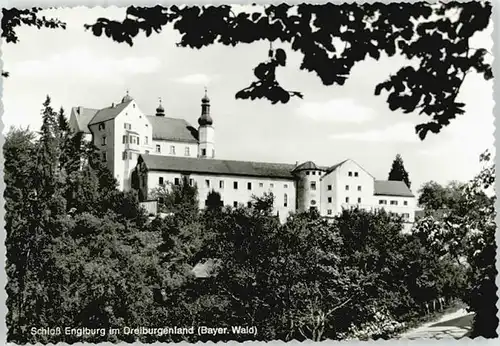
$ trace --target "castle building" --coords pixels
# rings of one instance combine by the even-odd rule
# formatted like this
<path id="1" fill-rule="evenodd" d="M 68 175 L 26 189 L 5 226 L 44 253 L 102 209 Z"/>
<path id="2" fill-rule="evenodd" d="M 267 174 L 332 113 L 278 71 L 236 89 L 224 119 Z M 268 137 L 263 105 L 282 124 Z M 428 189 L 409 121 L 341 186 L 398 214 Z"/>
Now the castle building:
<path id="1" fill-rule="evenodd" d="M 310 161 L 299 164 L 271 163 L 216 159 L 215 132 L 214 122 L 210 110 L 210 101 L 205 90 L 201 103 L 201 114 L 198 120 L 198 128 L 194 128 L 184 119 L 167 117 L 161 99 L 155 115 L 145 115 L 131 96 L 127 93 L 120 103 L 101 109 L 75 107 L 71 109 L 70 126 L 76 131 L 81 132 L 99 148 L 103 159 L 116 178 L 121 190 L 138 189 L 141 201 L 151 200 L 153 190 L 167 183 L 178 185 L 185 179 L 198 188 L 200 208 L 204 208 L 207 194 L 213 190 L 220 193 L 223 203 L 230 206 L 249 205 L 253 196 L 261 196 L 266 192 L 272 192 L 275 197 L 274 211 L 284 220 L 290 213 L 316 209 L 323 217 L 332 217 L 339 214 L 343 209 L 355 207 L 368 210 L 382 209 L 402 216 L 406 229 L 411 228 L 415 218 L 416 198 L 404 182 L 378 180 L 352 159 L 348 159 L 331 166 L 319 166 Z M 133 183 L 132 175 L 136 177 Z"/>

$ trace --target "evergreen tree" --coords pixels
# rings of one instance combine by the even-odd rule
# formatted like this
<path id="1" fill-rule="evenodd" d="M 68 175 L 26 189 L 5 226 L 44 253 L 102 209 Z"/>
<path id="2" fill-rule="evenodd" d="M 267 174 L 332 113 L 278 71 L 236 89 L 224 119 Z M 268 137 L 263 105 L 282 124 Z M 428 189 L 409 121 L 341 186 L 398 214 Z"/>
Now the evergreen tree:
<path id="1" fill-rule="evenodd" d="M 411 188 L 411 182 L 409 179 L 409 175 L 404 166 L 403 160 L 400 154 L 397 154 L 396 157 L 393 162 L 391 170 L 389 173 L 388 180 L 393 181 L 402 181 L 409 187 L 407 188 Z"/>

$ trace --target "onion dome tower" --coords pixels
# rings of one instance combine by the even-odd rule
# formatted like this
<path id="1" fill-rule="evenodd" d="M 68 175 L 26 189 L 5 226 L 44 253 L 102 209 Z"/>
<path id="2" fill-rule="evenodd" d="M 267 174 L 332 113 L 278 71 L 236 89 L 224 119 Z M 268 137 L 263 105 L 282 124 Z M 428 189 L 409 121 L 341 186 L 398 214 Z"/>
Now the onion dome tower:
<path id="1" fill-rule="evenodd" d="M 207 88 L 205 88 L 205 94 L 201 100 L 201 114 L 198 120 L 199 127 L 198 128 L 199 141 L 198 150 L 198 157 L 203 158 L 215 158 L 215 146 L 214 139 L 215 137 L 213 125 L 213 120 L 210 114 L 210 100 L 207 94 Z"/>

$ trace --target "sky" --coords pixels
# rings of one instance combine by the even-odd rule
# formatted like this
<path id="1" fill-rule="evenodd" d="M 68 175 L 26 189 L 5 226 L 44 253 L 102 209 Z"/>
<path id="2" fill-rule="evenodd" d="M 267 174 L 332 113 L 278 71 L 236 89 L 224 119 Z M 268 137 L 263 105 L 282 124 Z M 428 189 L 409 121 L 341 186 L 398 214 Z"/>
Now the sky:
<path id="1" fill-rule="evenodd" d="M 453 180 L 467 181 L 480 171 L 479 154 L 493 146 L 494 128 L 492 82 L 472 73 L 468 75 L 457 98 L 466 104 L 466 113 L 453 121 L 437 135 L 431 134 L 422 142 L 414 132 L 414 125 L 427 121 L 426 117 L 389 110 L 385 95 L 374 96 L 374 86 L 409 63 L 403 57 L 383 58 L 378 61 L 368 59 L 355 65 L 345 86 L 324 86 L 315 74 L 299 70 L 301 55 L 290 51 L 286 45 L 275 44 L 274 48 L 283 47 L 288 53 L 287 67 L 278 70 L 278 80 L 285 89 L 302 91 L 304 99 L 293 98 L 288 104 L 271 104 L 266 100 L 236 100 L 234 94 L 254 81 L 253 68 L 266 59 L 269 43 L 261 43 L 231 47 L 215 45 L 198 50 L 175 47 L 180 37 L 171 29 L 164 29 L 162 33 L 147 38 L 139 36 L 132 47 L 114 42 L 104 37 L 97 38 L 83 29 L 83 24 L 93 23 L 99 17 L 123 19 L 125 8 L 93 8 L 78 7 L 47 11 L 47 15 L 59 18 L 68 24 L 66 31 L 22 27 L 17 30 L 20 41 L 17 45 L 2 43 L 2 57 L 5 70 L 10 72 L 10 77 L 4 80 L 3 94 L 4 112 L 4 134 L 10 126 L 27 127 L 38 130 L 41 124 L 40 110 L 47 94 L 51 96 L 54 108 L 64 107 L 68 115 L 71 107 L 103 108 L 120 101 L 128 90 L 145 114 L 154 114 L 161 96 L 167 116 L 184 118 L 196 127 L 201 110 L 200 102 L 206 85 L 211 102 L 211 112 L 215 128 L 217 157 L 223 159 L 291 163 L 311 160 L 320 165 L 332 165 L 350 157 L 378 179 L 386 179 L 396 154 L 401 154 L 415 193 L 423 183 L 433 180 L 443 184 Z M 475 36 L 471 47 L 492 49 L 491 29 Z"/>

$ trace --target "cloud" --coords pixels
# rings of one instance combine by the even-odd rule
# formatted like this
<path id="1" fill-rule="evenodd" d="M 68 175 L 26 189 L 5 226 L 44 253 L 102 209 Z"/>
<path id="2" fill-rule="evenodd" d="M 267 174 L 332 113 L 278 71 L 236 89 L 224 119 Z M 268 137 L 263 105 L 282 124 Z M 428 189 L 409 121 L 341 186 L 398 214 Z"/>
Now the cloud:
<path id="1" fill-rule="evenodd" d="M 371 120 L 375 115 L 375 111 L 367 107 L 356 104 L 354 100 L 349 98 L 345 98 L 343 99 L 333 99 L 326 102 L 305 102 L 300 105 L 297 110 L 297 113 L 302 116 L 316 121 L 325 122 L 338 122 L 361 123 Z"/>
<path id="2" fill-rule="evenodd" d="M 184 84 L 197 85 L 208 85 L 213 78 L 205 74 L 191 74 L 185 76 L 174 79 L 174 81 L 180 83 Z"/>
<path id="3" fill-rule="evenodd" d="M 99 55 L 86 49 L 79 47 L 64 53 L 50 55 L 47 59 L 39 60 L 28 60 L 16 62 L 10 66 L 6 66 L 6 69 L 17 76 L 27 76 L 31 78 L 53 78 L 59 76 L 67 78 L 94 79 L 111 82 L 115 79 L 121 79 L 127 75 L 146 74 L 156 72 L 162 64 L 158 58 L 149 56 L 137 57 L 122 57 L 118 58 L 104 55 Z"/>
<path id="4" fill-rule="evenodd" d="M 415 124 L 407 122 L 391 125 L 383 129 L 377 129 L 371 130 L 330 135 L 329 139 L 340 140 L 346 140 L 370 142 L 378 142 L 395 143 L 393 142 L 415 143 L 419 141 L 419 139 L 415 132 Z"/>

